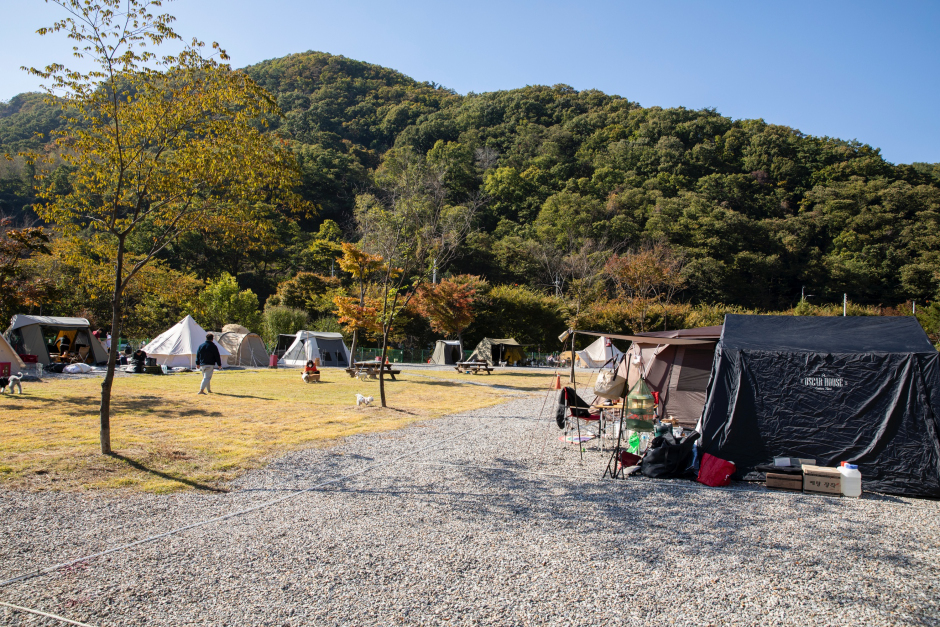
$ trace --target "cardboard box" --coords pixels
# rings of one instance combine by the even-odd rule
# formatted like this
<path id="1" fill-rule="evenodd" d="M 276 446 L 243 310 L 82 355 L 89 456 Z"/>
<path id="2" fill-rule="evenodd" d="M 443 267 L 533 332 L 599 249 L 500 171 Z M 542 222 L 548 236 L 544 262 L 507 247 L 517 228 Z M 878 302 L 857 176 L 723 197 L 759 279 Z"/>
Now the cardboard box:
<path id="1" fill-rule="evenodd" d="M 815 466 L 803 466 L 803 492 L 837 495 L 841 495 L 841 474 L 837 468 L 831 468 Z"/>
<path id="2" fill-rule="evenodd" d="M 801 492 L 803 489 L 803 476 L 798 474 L 766 473 L 766 487 L 772 489 L 789 490 Z"/>

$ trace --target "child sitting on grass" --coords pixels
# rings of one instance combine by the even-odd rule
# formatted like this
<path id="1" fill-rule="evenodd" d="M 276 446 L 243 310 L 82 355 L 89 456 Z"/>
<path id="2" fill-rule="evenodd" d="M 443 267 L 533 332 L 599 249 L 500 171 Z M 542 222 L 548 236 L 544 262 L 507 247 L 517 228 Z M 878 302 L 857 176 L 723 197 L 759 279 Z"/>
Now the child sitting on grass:
<path id="1" fill-rule="evenodd" d="M 304 369 L 302 376 L 303 381 L 306 383 L 314 382 L 314 381 L 318 382 L 320 378 L 320 374 L 318 370 L 316 365 L 313 360 L 308 360 Z"/>

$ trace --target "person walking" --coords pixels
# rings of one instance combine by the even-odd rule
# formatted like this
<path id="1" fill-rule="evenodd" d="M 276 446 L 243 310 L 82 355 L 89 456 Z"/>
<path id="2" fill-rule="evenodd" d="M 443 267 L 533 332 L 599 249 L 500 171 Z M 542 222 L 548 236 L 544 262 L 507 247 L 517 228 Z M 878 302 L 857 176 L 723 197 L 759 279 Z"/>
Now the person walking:
<path id="1" fill-rule="evenodd" d="M 211 393 L 211 380 L 214 369 L 217 367 L 221 369 L 221 357 L 218 349 L 214 342 L 214 336 L 211 332 L 206 335 L 206 341 L 197 348 L 196 357 L 196 363 L 204 374 L 198 394 L 202 394 Z"/>

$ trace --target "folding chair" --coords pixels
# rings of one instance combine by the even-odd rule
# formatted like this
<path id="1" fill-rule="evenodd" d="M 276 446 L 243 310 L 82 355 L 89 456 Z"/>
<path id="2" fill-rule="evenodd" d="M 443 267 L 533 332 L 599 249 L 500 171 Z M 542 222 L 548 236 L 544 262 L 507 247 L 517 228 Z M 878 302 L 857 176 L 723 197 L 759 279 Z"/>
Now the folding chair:
<path id="1" fill-rule="evenodd" d="M 597 428 L 596 437 L 592 432 L 592 436 L 601 439 L 601 446 L 603 435 L 603 413 L 592 413 L 590 410 L 591 405 L 579 397 L 573 388 L 569 387 L 564 387 L 563 394 L 564 403 L 568 411 L 567 422 L 567 430 L 572 430 L 576 428 L 578 432 L 578 441 L 581 442 L 581 433 L 580 429 L 581 421 L 590 424 L 595 424 Z"/>

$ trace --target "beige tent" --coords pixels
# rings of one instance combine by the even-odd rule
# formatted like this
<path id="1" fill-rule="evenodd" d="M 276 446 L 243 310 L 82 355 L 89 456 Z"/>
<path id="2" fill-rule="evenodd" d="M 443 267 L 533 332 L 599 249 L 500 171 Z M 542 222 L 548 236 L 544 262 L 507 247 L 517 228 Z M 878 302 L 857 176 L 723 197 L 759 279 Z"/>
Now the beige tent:
<path id="1" fill-rule="evenodd" d="M 638 381 L 642 372 L 651 390 L 659 393 L 662 417 L 673 417 L 681 427 L 694 428 L 701 416 L 705 401 L 707 383 L 711 372 L 716 344 L 721 335 L 722 326 L 638 334 L 634 336 L 609 336 L 624 339 L 630 339 L 634 341 L 617 371 L 628 379 L 628 390 Z"/>
<path id="2" fill-rule="evenodd" d="M 226 348 L 231 354 L 228 360 L 228 365 L 255 367 L 263 367 L 268 366 L 268 354 L 264 342 L 257 334 L 247 332 L 243 333 L 228 331 L 220 334 L 216 334 L 217 342 Z M 235 325 L 226 325 L 226 329 Z"/>
<path id="3" fill-rule="evenodd" d="M 0 366 L 0 376 L 6 371 L 6 364 L 9 364 L 9 374 L 16 374 L 25 368 L 25 364 L 6 339 L 0 335 Z"/>

